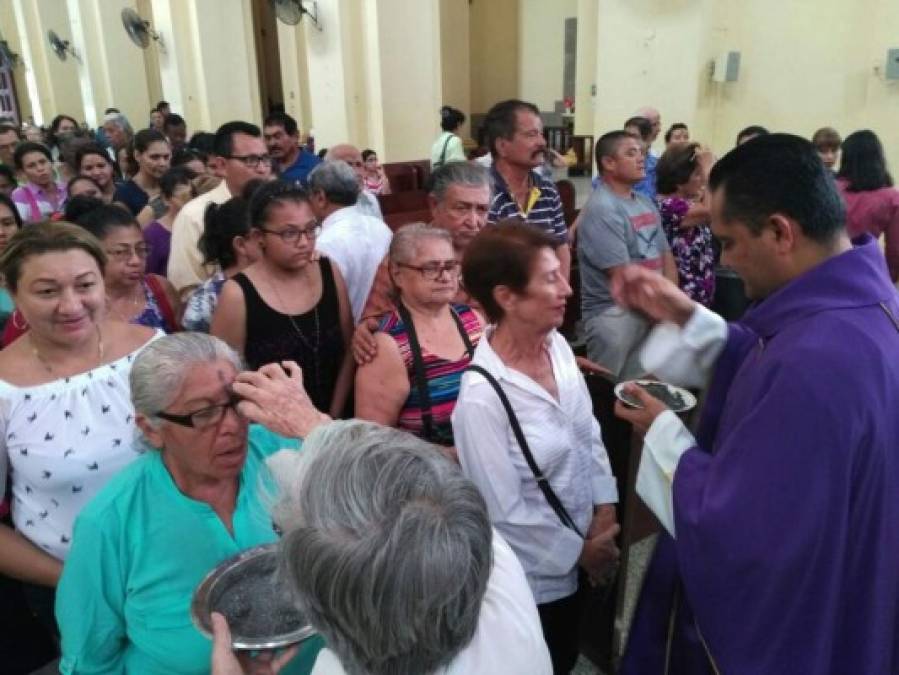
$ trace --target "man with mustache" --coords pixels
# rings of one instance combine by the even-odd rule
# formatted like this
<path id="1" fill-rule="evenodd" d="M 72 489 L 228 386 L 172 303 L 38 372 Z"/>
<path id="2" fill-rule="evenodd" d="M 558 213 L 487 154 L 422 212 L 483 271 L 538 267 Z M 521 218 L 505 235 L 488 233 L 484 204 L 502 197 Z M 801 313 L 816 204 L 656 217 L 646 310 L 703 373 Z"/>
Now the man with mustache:
<path id="1" fill-rule="evenodd" d="M 547 145 L 543 133 L 543 125 L 536 105 L 515 99 L 497 103 L 488 112 L 484 120 L 487 141 L 493 160 L 491 171 L 494 187 L 487 223 L 491 224 L 510 218 L 524 221 L 537 227 L 553 237 L 565 277 L 570 275 L 570 252 L 568 230 L 564 218 L 560 196 L 553 182 L 542 177 L 535 169 L 543 164 L 547 151 Z"/>
<path id="2" fill-rule="evenodd" d="M 646 196 L 635 191 L 635 187 L 645 176 L 645 160 L 641 141 L 626 131 L 614 131 L 601 136 L 596 146 L 596 162 L 601 180 L 597 189 L 593 191 L 579 218 L 577 251 L 581 283 L 582 315 L 586 337 L 588 359 L 605 366 L 617 377 L 625 379 L 642 374 L 642 367 L 637 357 L 649 330 L 649 323 L 643 316 L 615 305 L 610 294 L 611 284 L 625 266 L 634 263 L 659 273 L 676 283 L 677 271 L 656 207 Z"/>

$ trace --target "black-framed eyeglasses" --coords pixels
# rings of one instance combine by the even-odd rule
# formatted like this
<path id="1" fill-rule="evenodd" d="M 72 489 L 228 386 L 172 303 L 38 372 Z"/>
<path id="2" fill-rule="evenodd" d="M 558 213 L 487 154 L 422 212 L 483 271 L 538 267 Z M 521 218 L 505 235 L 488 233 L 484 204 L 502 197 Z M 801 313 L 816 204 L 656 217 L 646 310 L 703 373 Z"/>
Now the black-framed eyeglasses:
<path id="1" fill-rule="evenodd" d="M 232 393 L 229 398 L 227 403 L 210 406 L 185 414 L 174 414 L 161 411 L 156 413 L 155 416 L 178 425 L 199 430 L 209 428 L 218 424 L 223 419 L 228 408 L 237 411 L 236 405 L 244 399 Z"/>
<path id="2" fill-rule="evenodd" d="M 278 236 L 286 243 L 293 244 L 297 242 L 301 236 L 306 237 L 309 241 L 313 241 L 321 233 L 321 226 L 317 224 L 311 227 L 303 228 L 289 227 L 280 231 L 272 230 L 265 228 L 258 228 L 261 232 Z"/>
<path id="3" fill-rule="evenodd" d="M 460 262 L 457 260 L 448 260 L 441 262 L 431 262 L 418 266 L 400 263 L 398 266 L 418 271 L 425 280 L 433 281 L 439 279 L 444 271 L 451 276 L 456 275 L 460 269 Z"/>
<path id="4" fill-rule="evenodd" d="M 246 167 L 253 169 L 257 168 L 261 162 L 271 167 L 273 160 L 270 155 L 261 155 L 251 154 L 249 155 L 225 155 L 226 159 L 231 159 L 242 162 Z"/>

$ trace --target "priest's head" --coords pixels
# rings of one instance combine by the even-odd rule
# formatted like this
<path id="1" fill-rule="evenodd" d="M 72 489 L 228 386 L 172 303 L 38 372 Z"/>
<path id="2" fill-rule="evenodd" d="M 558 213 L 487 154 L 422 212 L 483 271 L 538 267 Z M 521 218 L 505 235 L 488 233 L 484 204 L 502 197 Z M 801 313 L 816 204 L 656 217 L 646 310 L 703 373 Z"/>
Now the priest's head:
<path id="1" fill-rule="evenodd" d="M 710 176 L 712 231 L 722 244 L 722 264 L 733 268 L 745 283 L 747 295 L 752 299 L 764 298 L 807 271 L 851 246 L 844 230 L 845 209 L 832 177 L 821 161 L 814 147 L 808 140 L 790 134 L 771 134 L 756 138 L 732 150 L 715 165 Z"/>

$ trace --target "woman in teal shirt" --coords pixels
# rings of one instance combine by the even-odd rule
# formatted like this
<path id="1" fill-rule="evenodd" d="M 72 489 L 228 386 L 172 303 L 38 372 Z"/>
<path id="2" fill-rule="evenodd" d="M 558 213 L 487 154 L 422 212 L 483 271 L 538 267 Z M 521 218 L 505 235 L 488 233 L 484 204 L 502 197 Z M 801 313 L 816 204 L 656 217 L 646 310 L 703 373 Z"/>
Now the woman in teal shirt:
<path id="1" fill-rule="evenodd" d="M 5 248 L 10 238 L 24 225 L 19 213 L 11 199 L 4 194 L 0 194 L 0 253 Z M 0 331 L 14 310 L 14 304 L 10 295 L 6 288 L 0 287 Z"/>
<path id="2" fill-rule="evenodd" d="M 147 347 L 134 362 L 130 378 L 137 425 L 154 450 L 145 453 L 114 478 L 79 515 L 57 594 L 56 612 L 62 639 L 61 673 L 208 674 L 212 643 L 193 626 L 188 612 L 192 593 L 205 575 L 217 564 L 243 550 L 276 540 L 263 496 L 270 478 L 264 460 L 282 447 L 299 448 L 297 439 L 326 417 L 314 410 L 301 391 L 298 366 L 285 364 L 292 376 L 290 380 L 278 364 L 268 365 L 256 373 L 240 373 L 239 357 L 223 342 L 205 334 L 183 333 L 163 337 Z M 321 645 L 319 638 L 307 642 L 283 673 L 308 673 Z M 260 387 L 266 397 L 280 391 L 288 399 L 288 384 L 307 409 L 300 412 L 283 400 L 277 405 L 257 405 Z M 288 439 L 258 425 L 249 426 L 249 416 L 292 439 Z M 272 409 L 289 414 L 290 423 L 270 417 Z"/>

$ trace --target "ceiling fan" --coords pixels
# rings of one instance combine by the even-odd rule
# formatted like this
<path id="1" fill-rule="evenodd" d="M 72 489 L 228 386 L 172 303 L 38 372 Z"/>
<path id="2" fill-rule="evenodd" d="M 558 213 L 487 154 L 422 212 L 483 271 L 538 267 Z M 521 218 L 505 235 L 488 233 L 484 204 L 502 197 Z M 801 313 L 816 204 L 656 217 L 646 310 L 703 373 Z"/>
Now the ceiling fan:
<path id="1" fill-rule="evenodd" d="M 276 14 L 277 18 L 287 25 L 295 25 L 299 24 L 304 15 L 308 15 L 314 26 L 321 32 L 322 27 L 318 19 L 317 12 L 317 2 L 308 0 L 270 0 Z M 311 12 L 308 8 L 309 4 L 312 7 Z"/>
<path id="2" fill-rule="evenodd" d="M 151 40 L 156 41 L 161 49 L 164 49 L 164 43 L 161 35 L 152 29 L 149 21 L 143 19 L 134 8 L 127 7 L 122 9 L 121 14 L 122 23 L 129 37 L 135 45 L 145 50 L 150 44 Z"/>
<path id="3" fill-rule="evenodd" d="M 70 54 L 75 58 L 77 58 L 77 54 L 68 40 L 63 40 L 54 30 L 49 30 L 47 35 L 52 50 L 61 61 L 65 61 L 67 59 L 67 55 Z"/>

